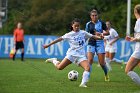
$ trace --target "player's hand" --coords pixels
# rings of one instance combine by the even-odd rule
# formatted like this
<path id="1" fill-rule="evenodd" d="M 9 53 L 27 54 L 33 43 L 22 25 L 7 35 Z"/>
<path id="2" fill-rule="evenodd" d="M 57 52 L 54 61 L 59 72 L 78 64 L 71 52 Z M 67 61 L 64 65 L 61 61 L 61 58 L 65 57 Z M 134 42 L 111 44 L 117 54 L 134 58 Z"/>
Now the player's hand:
<path id="1" fill-rule="evenodd" d="M 112 41 L 109 45 L 112 46 L 113 45 Z"/>
<path id="2" fill-rule="evenodd" d="M 47 45 L 43 45 L 43 47 L 44 49 L 50 47 Z"/>
<path id="3" fill-rule="evenodd" d="M 101 33 L 100 32 L 96 32 L 95 35 L 100 36 L 101 36 Z"/>
<path id="4" fill-rule="evenodd" d="M 125 39 L 125 40 L 130 41 L 131 41 L 131 37 L 130 36 L 126 36 Z"/>

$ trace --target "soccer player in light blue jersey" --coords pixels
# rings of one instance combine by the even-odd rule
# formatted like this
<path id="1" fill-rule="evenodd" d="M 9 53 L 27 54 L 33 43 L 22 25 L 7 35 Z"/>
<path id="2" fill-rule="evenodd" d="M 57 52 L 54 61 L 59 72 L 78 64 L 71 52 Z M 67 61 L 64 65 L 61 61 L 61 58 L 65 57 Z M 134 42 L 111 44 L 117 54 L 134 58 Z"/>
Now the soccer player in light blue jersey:
<path id="1" fill-rule="evenodd" d="M 99 63 L 103 70 L 105 74 L 105 81 L 109 81 L 108 70 L 106 66 L 105 59 L 105 53 L 104 40 L 99 40 L 89 39 L 87 49 L 87 54 L 88 60 L 90 64 L 90 73 L 92 69 L 93 60 L 95 53 L 99 56 L 98 57 Z M 98 19 L 98 14 L 97 10 L 93 9 L 90 13 L 91 22 L 90 20 L 86 25 L 86 26 L 85 30 L 90 33 L 94 35 L 100 35 L 104 36 L 105 35 L 109 35 L 109 31 L 108 31 L 105 23 Z"/>
<path id="2" fill-rule="evenodd" d="M 80 86 L 81 87 L 87 87 L 86 83 L 88 82 L 90 72 L 88 71 L 90 71 L 90 67 L 87 59 L 85 49 L 85 44 L 87 43 L 85 43 L 88 38 L 97 39 L 103 39 L 102 37 L 95 35 L 93 35 L 85 31 L 81 30 L 80 29 L 80 23 L 79 19 L 76 19 L 72 21 L 72 31 L 68 33 L 67 33 L 59 38 L 46 45 L 44 45 L 44 48 L 47 48 L 52 45 L 63 40 L 69 41 L 68 42 L 70 46 L 70 47 L 67 52 L 66 56 L 61 62 L 57 61 L 57 58 L 52 58 L 45 60 L 48 62 L 52 62 L 57 69 L 60 70 L 64 69 L 67 66 L 72 63 L 74 63 L 82 67 L 84 70 L 81 83 Z"/>

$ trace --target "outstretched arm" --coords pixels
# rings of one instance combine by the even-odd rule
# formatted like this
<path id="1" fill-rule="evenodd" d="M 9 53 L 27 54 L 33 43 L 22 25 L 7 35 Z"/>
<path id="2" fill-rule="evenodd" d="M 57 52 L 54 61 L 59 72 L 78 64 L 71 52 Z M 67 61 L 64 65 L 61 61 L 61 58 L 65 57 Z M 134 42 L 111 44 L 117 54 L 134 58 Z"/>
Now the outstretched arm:
<path id="1" fill-rule="evenodd" d="M 48 44 L 43 46 L 45 50 L 46 47 L 47 48 L 52 45 L 63 40 L 63 38 L 61 37 L 57 39 Z"/>
<path id="2" fill-rule="evenodd" d="M 116 42 L 119 38 L 119 36 L 115 37 L 111 42 L 110 45 L 111 45 Z"/>
<path id="3" fill-rule="evenodd" d="M 93 35 L 92 38 L 96 40 L 103 40 L 104 37 L 100 35 L 101 36 Z"/>

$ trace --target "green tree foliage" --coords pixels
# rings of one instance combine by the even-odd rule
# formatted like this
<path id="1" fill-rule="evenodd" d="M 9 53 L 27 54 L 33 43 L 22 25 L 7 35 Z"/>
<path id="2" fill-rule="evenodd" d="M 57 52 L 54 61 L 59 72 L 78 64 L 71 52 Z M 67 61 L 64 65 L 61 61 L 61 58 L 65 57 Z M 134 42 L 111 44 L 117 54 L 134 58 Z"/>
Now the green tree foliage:
<path id="1" fill-rule="evenodd" d="M 94 8 L 98 10 L 100 15 L 100 17 L 103 21 L 110 20 L 112 23 L 114 27 L 119 33 L 121 37 L 125 37 L 126 27 L 127 5 L 127 0 L 9 0 L 8 5 L 8 19 L 3 28 L 0 32 L 2 34 L 12 34 L 16 24 L 19 21 L 23 22 L 26 32 L 24 33 L 31 35 L 61 35 L 69 31 L 69 29 L 71 22 L 74 18 L 78 18 L 81 19 L 81 29 L 85 29 L 85 24 L 90 20 L 89 16 L 89 12 Z M 140 0 L 132 0 L 132 25 L 131 30 L 133 33 L 133 28 L 136 20 L 133 14 L 133 9 L 136 4 L 140 3 Z"/>

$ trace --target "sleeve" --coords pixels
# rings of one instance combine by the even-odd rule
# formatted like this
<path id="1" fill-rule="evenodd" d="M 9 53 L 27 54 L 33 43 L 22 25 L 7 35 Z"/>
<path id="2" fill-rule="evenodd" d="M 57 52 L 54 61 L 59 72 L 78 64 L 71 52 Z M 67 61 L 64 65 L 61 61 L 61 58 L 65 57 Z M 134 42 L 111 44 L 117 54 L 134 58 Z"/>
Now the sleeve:
<path id="1" fill-rule="evenodd" d="M 136 32 L 140 32 L 140 21 L 137 21 L 136 24 L 136 30 L 135 28 Z"/>
<path id="2" fill-rule="evenodd" d="M 85 34 L 85 38 L 87 39 L 92 37 L 93 35 L 85 31 L 84 30 Z"/>
<path id="3" fill-rule="evenodd" d="M 89 23 L 87 23 L 86 26 L 85 31 L 89 32 L 89 28 L 88 27 Z"/>
<path id="4" fill-rule="evenodd" d="M 67 40 L 69 38 L 69 34 L 67 33 L 64 35 L 60 37 L 63 38 L 65 40 Z"/>
<path id="5" fill-rule="evenodd" d="M 106 40 L 110 38 L 110 35 L 106 36 L 104 36 L 105 41 Z"/>
<path id="6" fill-rule="evenodd" d="M 111 34 L 112 36 L 117 37 L 119 36 L 116 30 L 113 29 L 112 33 Z"/>

